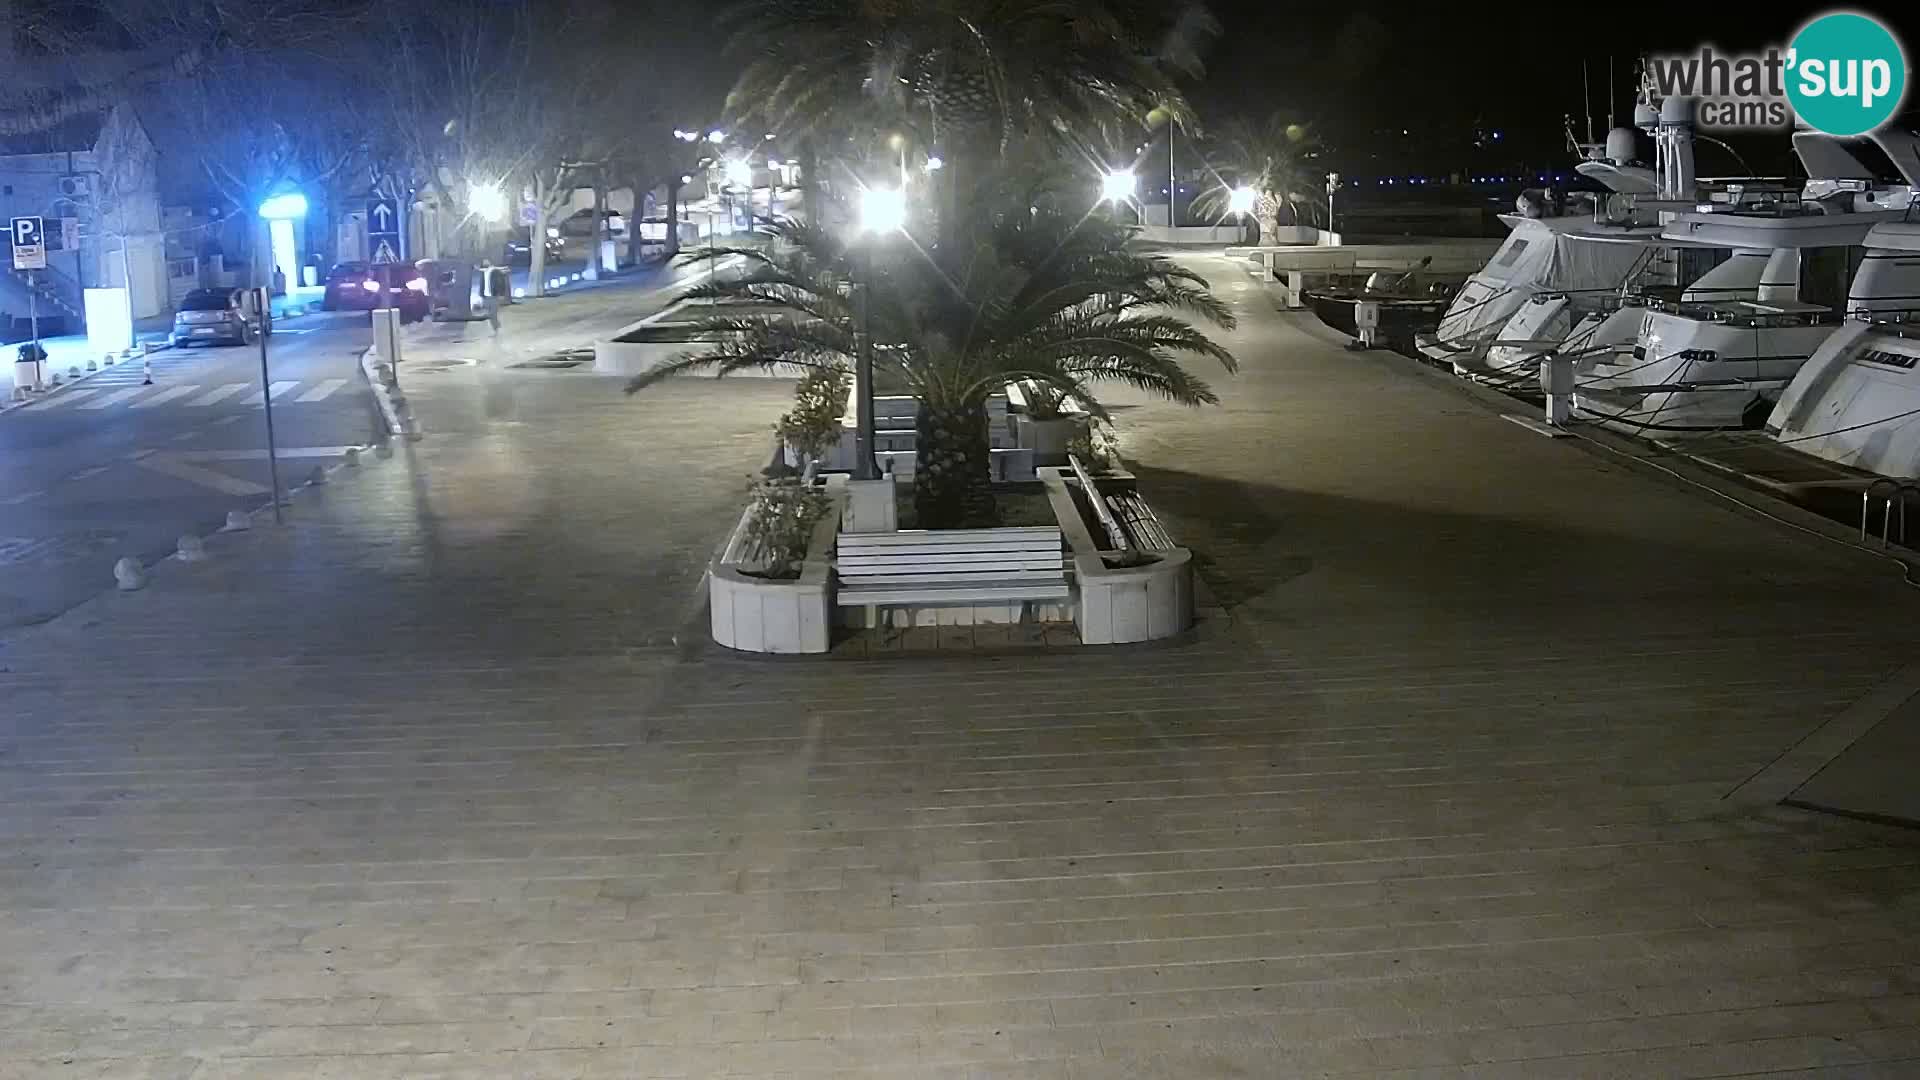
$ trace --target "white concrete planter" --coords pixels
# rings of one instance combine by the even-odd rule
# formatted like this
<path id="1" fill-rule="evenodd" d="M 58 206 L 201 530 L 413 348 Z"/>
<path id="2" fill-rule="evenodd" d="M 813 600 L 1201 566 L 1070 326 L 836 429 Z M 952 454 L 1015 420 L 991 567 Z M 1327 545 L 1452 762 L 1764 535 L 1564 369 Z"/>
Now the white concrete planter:
<path id="1" fill-rule="evenodd" d="M 1022 414 L 1015 417 L 1019 447 L 1032 450 L 1034 466 L 1057 466 L 1067 464 L 1068 447 L 1075 439 L 1087 435 L 1091 418 L 1084 415 L 1038 419 Z"/>
<path id="2" fill-rule="evenodd" d="M 762 578 L 745 573 L 739 564 L 728 561 L 736 550 L 752 509 L 744 512 L 721 557 L 711 564 L 709 572 L 710 623 L 713 639 L 723 646 L 749 652 L 785 654 L 825 653 L 829 649 L 832 620 L 832 579 L 830 557 L 840 520 L 844 492 L 833 492 L 834 504 L 816 525 L 799 578 L 782 580 Z"/>
<path id="3" fill-rule="evenodd" d="M 1107 566 L 1102 550 L 1085 525 L 1059 468 L 1040 468 L 1037 473 L 1044 484 L 1073 558 L 1075 577 L 1075 619 L 1083 644 L 1117 644 L 1170 638 L 1185 631 L 1193 624 L 1193 590 L 1191 553 L 1182 547 L 1153 552 L 1157 560 L 1142 566 L 1116 568 Z"/>

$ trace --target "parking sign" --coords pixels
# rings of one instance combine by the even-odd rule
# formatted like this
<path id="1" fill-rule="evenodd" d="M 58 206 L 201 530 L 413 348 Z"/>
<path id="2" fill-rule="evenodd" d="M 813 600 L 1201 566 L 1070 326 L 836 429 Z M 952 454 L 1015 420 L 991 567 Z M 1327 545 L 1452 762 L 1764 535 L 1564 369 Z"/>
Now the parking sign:
<path id="1" fill-rule="evenodd" d="M 11 234 L 14 270 L 41 270 L 47 267 L 43 219 L 37 216 L 25 216 L 11 218 Z"/>

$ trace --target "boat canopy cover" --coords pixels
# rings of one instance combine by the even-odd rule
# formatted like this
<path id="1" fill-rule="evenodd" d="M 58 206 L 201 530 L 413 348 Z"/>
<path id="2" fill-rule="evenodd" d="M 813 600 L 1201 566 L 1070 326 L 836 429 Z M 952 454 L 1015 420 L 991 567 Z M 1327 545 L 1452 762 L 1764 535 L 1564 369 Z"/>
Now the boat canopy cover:
<path id="1" fill-rule="evenodd" d="M 1574 291 L 1615 289 L 1624 284 L 1646 253 L 1642 245 L 1584 242 L 1566 231 L 1555 230 L 1522 220 L 1481 272 L 1479 276 L 1512 285 Z"/>

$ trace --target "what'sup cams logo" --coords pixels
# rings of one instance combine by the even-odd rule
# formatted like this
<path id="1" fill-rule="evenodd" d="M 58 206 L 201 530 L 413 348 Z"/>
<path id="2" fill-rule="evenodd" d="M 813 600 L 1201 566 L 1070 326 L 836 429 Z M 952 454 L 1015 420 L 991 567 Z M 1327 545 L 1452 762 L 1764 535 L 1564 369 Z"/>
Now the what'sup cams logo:
<path id="1" fill-rule="evenodd" d="M 1835 12 L 1818 16 L 1804 25 L 1785 49 L 1770 47 L 1762 52 L 1726 54 L 1706 45 L 1694 53 L 1649 56 L 1647 63 L 1649 79 L 1661 97 L 1690 97 L 1698 99 L 1697 119 L 1701 126 L 1726 129 L 1776 129 L 1792 127 L 1795 118 L 1811 128 L 1837 136 L 1859 135 L 1882 126 L 1898 111 L 1904 99 L 1909 74 L 1904 49 L 1893 33 L 1875 17 L 1852 12 Z"/>

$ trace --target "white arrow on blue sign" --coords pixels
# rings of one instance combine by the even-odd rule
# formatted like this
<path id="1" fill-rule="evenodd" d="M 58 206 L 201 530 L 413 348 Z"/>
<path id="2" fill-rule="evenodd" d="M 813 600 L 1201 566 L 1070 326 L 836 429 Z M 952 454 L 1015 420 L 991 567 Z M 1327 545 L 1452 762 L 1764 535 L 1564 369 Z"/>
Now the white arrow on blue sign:
<path id="1" fill-rule="evenodd" d="M 368 236 L 368 248 L 371 253 L 371 261 L 378 263 L 396 262 L 400 261 L 401 240 L 400 235 L 400 217 L 396 200 L 390 197 L 378 196 L 368 200 L 366 207 L 366 217 Z"/>

